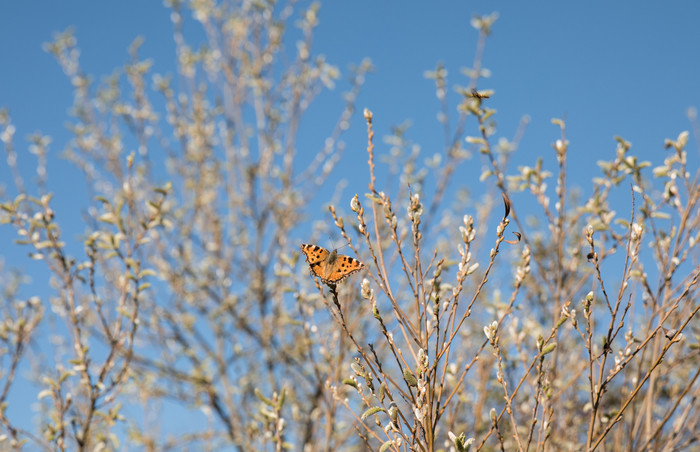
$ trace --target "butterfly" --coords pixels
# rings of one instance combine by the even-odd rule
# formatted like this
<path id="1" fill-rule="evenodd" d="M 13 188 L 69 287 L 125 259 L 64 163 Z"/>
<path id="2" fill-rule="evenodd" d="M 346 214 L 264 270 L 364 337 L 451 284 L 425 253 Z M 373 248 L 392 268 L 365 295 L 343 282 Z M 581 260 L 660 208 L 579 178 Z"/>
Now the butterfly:
<path id="1" fill-rule="evenodd" d="M 311 273 L 320 278 L 325 283 L 330 284 L 334 284 L 342 280 L 346 277 L 362 269 L 364 265 L 358 260 L 352 257 L 338 254 L 337 250 L 329 251 L 322 247 L 316 245 L 306 244 L 301 244 L 301 251 L 305 254 L 307 263 L 309 263 Z"/>

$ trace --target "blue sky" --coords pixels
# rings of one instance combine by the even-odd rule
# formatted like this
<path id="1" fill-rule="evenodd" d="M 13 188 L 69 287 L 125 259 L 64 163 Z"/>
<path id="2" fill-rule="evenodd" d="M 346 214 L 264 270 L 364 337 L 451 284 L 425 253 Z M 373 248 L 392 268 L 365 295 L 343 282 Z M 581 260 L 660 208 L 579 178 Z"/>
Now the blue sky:
<path id="1" fill-rule="evenodd" d="M 664 140 L 689 127 L 685 109 L 700 104 L 700 65 L 697 58 L 700 51 L 699 4 L 690 0 L 642 5 L 638 2 L 463 2 L 459 1 L 411 2 L 361 0 L 350 2 L 329 2 L 322 6 L 314 47 L 343 71 L 351 63 L 370 56 L 377 70 L 368 80 L 358 105 L 375 111 L 378 132 L 386 132 L 388 125 L 411 119 L 415 132 L 410 136 L 427 150 L 442 142 L 435 118 L 437 107 L 432 83 L 421 76 L 425 70 L 432 69 L 439 60 L 445 63 L 452 83 L 464 82 L 458 68 L 472 64 L 476 33 L 468 24 L 472 14 L 498 11 L 500 17 L 486 46 L 484 64 L 494 75 L 480 85 L 497 91 L 490 105 L 497 109 L 501 135 L 510 136 L 522 115 L 531 115 L 532 123 L 523 141 L 522 154 L 541 155 L 557 135 L 549 119 L 567 114 L 573 160 L 578 154 L 602 158 L 614 148 L 613 135 L 619 134 L 632 142 L 637 153 L 656 157 Z M 154 59 L 156 71 L 172 71 L 174 53 L 168 12 L 159 1 L 81 2 L 29 1 L 0 3 L 0 106 L 10 107 L 20 138 L 38 129 L 54 137 L 54 149 L 60 150 L 67 136 L 64 126 L 71 100 L 70 86 L 55 61 L 40 48 L 57 31 L 74 26 L 81 50 L 81 62 L 90 73 L 105 76 L 127 60 L 126 46 L 139 34 L 147 38 L 140 55 Z M 593 171 L 591 159 L 580 162 Z M 198 38 L 195 24 L 189 31 Z"/>
<path id="2" fill-rule="evenodd" d="M 426 157 L 442 149 L 442 130 L 436 119 L 438 106 L 432 82 L 422 76 L 440 61 L 447 66 L 450 84 L 467 84 L 459 70 L 473 62 L 476 34 L 468 24 L 473 14 L 500 13 L 486 46 L 484 64 L 493 74 L 479 86 L 497 91 L 488 105 L 498 110 L 499 136 L 512 137 L 522 116 L 529 115 L 531 122 L 513 162 L 530 165 L 540 155 L 553 162 L 550 145 L 560 133 L 549 120 L 566 114 L 570 147 L 569 163 L 574 180 L 586 185 L 597 169 L 596 160 L 614 158 L 614 135 L 620 135 L 633 144 L 632 152 L 660 164 L 664 156 L 663 140 L 691 127 L 686 116 L 687 107 L 700 105 L 700 65 L 697 57 L 700 52 L 699 3 L 691 1 L 657 3 L 621 2 L 471 2 L 455 1 L 411 2 L 362 0 L 350 2 L 329 2 L 323 5 L 313 48 L 346 73 L 349 65 L 369 56 L 375 66 L 358 101 L 358 112 L 347 140 L 349 150 L 343 160 L 346 178 L 360 172 L 365 176 L 365 158 L 354 158 L 353 152 L 363 152 L 366 140 L 360 114 L 362 107 L 373 109 L 378 138 L 386 134 L 391 126 L 409 120 L 413 125 L 408 137 L 420 145 Z M 53 137 L 52 152 L 57 156 L 69 138 L 65 128 L 72 96 L 69 83 L 52 57 L 42 50 L 42 43 L 50 40 L 53 32 L 74 27 L 81 51 L 81 64 L 97 78 L 109 74 L 128 59 L 126 47 L 139 35 L 146 38 L 140 54 L 155 61 L 155 72 L 173 72 L 174 49 L 168 12 L 160 1 L 78 2 L 29 1 L 0 3 L 0 106 L 9 107 L 18 132 L 16 144 L 21 155 L 23 138 L 37 129 Z M 340 105 L 341 82 L 336 90 L 319 99 L 302 126 L 301 139 L 308 139 L 308 150 L 318 150 L 328 130 Z M 60 159 L 53 159 L 48 170 L 52 181 L 70 190 L 65 199 L 73 199 L 74 193 L 59 179 L 72 172 Z M 366 186 L 366 178 L 350 177 L 349 193 L 361 192 Z M 203 39 L 197 25 L 189 21 L 186 30 L 194 43 Z M 481 162 L 468 177 L 479 177 Z M 451 91 L 453 109 L 459 97 Z M 1 168 L 0 176 L 7 177 L 6 168 Z"/>
<path id="3" fill-rule="evenodd" d="M 695 1 L 651 2 L 623 1 L 616 2 L 508 1 L 496 2 L 438 1 L 356 0 L 324 3 L 313 47 L 346 74 L 348 65 L 369 56 L 375 66 L 360 97 L 339 177 L 348 178 L 348 197 L 366 191 L 366 136 L 361 114 L 363 106 L 373 110 L 378 138 L 388 133 L 390 126 L 410 120 L 413 125 L 408 137 L 421 146 L 426 157 L 443 149 L 442 130 L 435 117 L 439 109 L 433 83 L 422 76 L 441 60 L 449 71 L 450 84 L 467 84 L 459 69 L 472 64 L 477 34 L 469 24 L 472 14 L 500 13 L 486 46 L 483 64 L 493 75 L 479 85 L 496 91 L 488 106 L 498 109 L 499 136 L 511 138 L 524 114 L 532 118 L 515 159 L 518 164 L 531 164 L 542 155 L 550 169 L 556 167 L 551 144 L 560 134 L 550 119 L 566 115 L 570 145 L 569 165 L 572 179 L 582 185 L 598 174 L 596 160 L 615 158 L 615 134 L 633 143 L 632 152 L 659 165 L 665 156 L 663 141 L 691 128 L 686 116 L 687 108 L 700 106 L 700 3 Z M 127 47 L 137 35 L 146 37 L 140 55 L 155 60 L 155 72 L 174 72 L 174 49 L 169 14 L 160 1 L 126 0 L 107 2 L 0 1 L 0 107 L 9 107 L 17 132 L 15 145 L 26 168 L 34 168 L 23 138 L 38 130 L 53 137 L 50 182 L 58 203 L 79 212 L 81 207 L 71 205 L 76 195 L 84 192 L 83 184 L 73 184 L 74 171 L 57 157 L 70 137 L 65 128 L 72 99 L 70 84 L 53 58 L 42 50 L 42 43 L 52 40 L 52 33 L 73 26 L 80 46 L 82 67 L 97 77 L 108 74 L 128 60 Z M 336 91 L 320 99 L 303 124 L 299 151 L 319 149 L 332 124 L 326 118 L 329 110 L 334 121 L 340 106 L 341 83 Z M 202 39 L 196 25 L 190 21 L 187 33 L 196 41 Z M 692 135 L 688 150 L 696 169 L 698 156 Z M 4 227 L 0 232 L 3 247 L 15 233 Z M 10 186 L 5 163 L 0 166 L 0 183 Z M 477 183 L 481 162 L 465 173 Z M 459 96 L 450 92 L 453 114 Z M 12 265 L 15 256 L 5 253 L 5 263 Z M 314 134 L 321 127 L 320 138 Z"/>

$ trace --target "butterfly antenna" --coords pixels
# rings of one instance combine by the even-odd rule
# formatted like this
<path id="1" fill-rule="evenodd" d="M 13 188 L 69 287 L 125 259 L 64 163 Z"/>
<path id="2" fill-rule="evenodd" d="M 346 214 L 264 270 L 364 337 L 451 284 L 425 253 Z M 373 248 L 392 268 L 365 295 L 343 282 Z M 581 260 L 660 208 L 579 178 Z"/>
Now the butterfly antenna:
<path id="1" fill-rule="evenodd" d="M 331 245 L 332 245 L 331 248 L 336 250 L 337 252 L 338 248 L 336 248 L 337 238 L 337 234 L 333 232 L 332 232 L 328 235 Z"/>

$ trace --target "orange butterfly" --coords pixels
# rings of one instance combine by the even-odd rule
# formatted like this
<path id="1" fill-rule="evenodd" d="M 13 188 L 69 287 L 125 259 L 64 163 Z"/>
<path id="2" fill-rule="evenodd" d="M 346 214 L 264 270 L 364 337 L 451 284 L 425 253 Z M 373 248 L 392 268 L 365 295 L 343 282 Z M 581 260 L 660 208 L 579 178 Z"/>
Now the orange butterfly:
<path id="1" fill-rule="evenodd" d="M 301 251 L 305 254 L 307 263 L 309 263 L 311 273 L 320 278 L 325 283 L 330 284 L 334 284 L 342 280 L 346 277 L 362 269 L 365 266 L 358 260 L 349 256 L 337 254 L 337 250 L 329 251 L 317 245 L 305 244 L 301 244 Z"/>

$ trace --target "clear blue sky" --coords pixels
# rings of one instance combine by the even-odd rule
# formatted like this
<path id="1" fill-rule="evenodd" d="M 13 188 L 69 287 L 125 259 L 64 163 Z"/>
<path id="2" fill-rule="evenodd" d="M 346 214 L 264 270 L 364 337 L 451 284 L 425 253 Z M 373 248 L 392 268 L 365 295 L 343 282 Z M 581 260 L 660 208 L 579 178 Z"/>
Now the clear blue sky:
<path id="1" fill-rule="evenodd" d="M 664 137 L 673 137 L 689 125 L 685 116 L 687 107 L 700 105 L 700 25 L 700 4 L 692 0 L 648 3 L 631 1 L 611 2 L 508 1 L 494 2 L 437 1 L 433 2 L 375 1 L 362 0 L 349 2 L 329 2 L 322 6 L 315 48 L 341 69 L 370 56 L 377 70 L 370 76 L 358 104 L 374 110 L 380 135 L 391 125 L 410 119 L 415 127 L 410 137 L 428 153 L 443 142 L 434 116 L 438 108 L 431 82 L 421 74 L 443 60 L 453 82 L 463 81 L 458 68 L 471 65 L 476 34 L 468 24 L 473 13 L 499 12 L 500 16 L 487 43 L 484 64 L 494 75 L 481 86 L 497 90 L 491 105 L 498 110 L 499 134 L 511 137 L 521 116 L 528 113 L 533 120 L 522 144 L 521 158 L 545 154 L 557 133 L 549 119 L 567 114 L 573 163 L 580 156 L 580 169 L 593 171 L 595 160 L 610 157 L 614 147 L 612 136 L 619 134 L 633 143 L 633 150 L 646 157 L 659 157 Z M 80 2 L 73 0 L 58 2 L 30 0 L 0 3 L 0 106 L 10 107 L 20 139 L 37 129 L 54 136 L 53 150 L 61 150 L 67 138 L 64 125 L 71 102 L 71 89 L 56 62 L 40 48 L 55 32 L 74 25 L 84 67 L 95 75 L 107 74 L 127 60 L 126 48 L 137 34 L 147 38 L 140 55 L 155 59 L 157 71 L 172 71 L 174 53 L 168 13 L 159 1 Z M 190 27 L 193 36 L 197 36 L 195 26 Z"/>
<path id="2" fill-rule="evenodd" d="M 468 1 L 441 1 L 355 0 L 328 2 L 322 6 L 314 49 L 346 73 L 349 64 L 370 56 L 377 70 L 367 78 L 350 134 L 341 177 L 349 178 L 349 194 L 366 190 L 365 130 L 361 117 L 362 107 L 373 109 L 378 137 L 387 134 L 390 126 L 409 120 L 414 124 L 408 138 L 421 145 L 426 156 L 441 150 L 443 141 L 433 83 L 422 76 L 440 61 L 445 62 L 451 83 L 467 84 L 459 69 L 472 64 L 477 33 L 468 25 L 473 13 L 486 14 L 497 11 L 500 16 L 486 45 L 484 64 L 494 74 L 479 86 L 496 90 L 488 106 L 498 109 L 499 136 L 512 137 L 522 115 L 530 115 L 531 122 L 515 160 L 521 164 L 532 164 L 538 156 L 545 156 L 549 169 L 555 166 L 550 144 L 560 136 L 550 119 L 567 115 L 571 176 L 582 185 L 597 173 L 596 160 L 615 158 L 614 134 L 633 142 L 632 152 L 659 165 L 664 160 L 663 140 L 691 127 L 685 115 L 688 107 L 700 107 L 700 2 L 692 0 L 664 2 Z M 16 144 L 21 160 L 32 170 L 33 159 L 27 158 L 25 136 L 38 130 L 53 137 L 52 152 L 56 157 L 70 137 L 65 128 L 72 99 L 70 84 L 53 58 L 42 50 L 42 43 L 50 41 L 53 33 L 74 26 L 84 68 L 94 76 L 107 75 L 128 60 L 127 47 L 138 34 L 146 39 L 140 55 L 154 59 L 156 72 L 173 72 L 174 51 L 169 14 L 160 1 L 127 0 L 109 1 L 0 1 L 0 107 L 8 107 L 17 128 Z M 70 204 L 74 193 L 82 191 L 82 183 L 75 185 L 69 166 L 53 157 L 49 167 L 50 181 L 60 206 Z M 323 120 L 325 105 L 331 106 L 334 119 L 340 104 L 337 100 L 322 100 L 304 125 L 300 149 L 318 150 L 321 144 L 314 140 L 314 119 Z M 9 227 L 0 230 L 3 245 L 15 235 Z M 5 163 L 0 166 L 0 183 L 10 185 Z M 696 140 L 691 136 L 689 154 L 697 166 Z M 195 40 L 202 38 L 194 23 L 187 26 Z M 355 171 L 363 172 L 360 181 L 352 177 Z M 12 265 L 13 257 L 5 253 L 6 263 Z M 478 164 L 470 177 L 479 177 Z M 362 152 L 362 158 L 353 158 L 353 152 Z M 453 108 L 459 98 L 452 92 Z"/>

